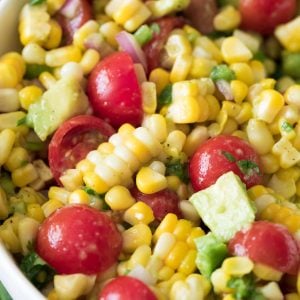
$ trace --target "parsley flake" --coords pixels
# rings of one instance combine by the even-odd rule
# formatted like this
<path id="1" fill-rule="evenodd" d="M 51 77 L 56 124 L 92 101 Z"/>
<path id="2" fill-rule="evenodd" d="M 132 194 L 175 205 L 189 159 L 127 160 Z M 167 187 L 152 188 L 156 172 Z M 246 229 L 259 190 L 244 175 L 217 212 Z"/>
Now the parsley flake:
<path id="1" fill-rule="evenodd" d="M 285 121 L 281 124 L 281 129 L 286 132 L 288 133 L 292 131 L 293 129 L 293 127 L 289 122 Z"/>
<path id="2" fill-rule="evenodd" d="M 260 171 L 258 165 L 254 162 L 250 160 L 239 160 L 238 162 L 237 160 L 237 165 L 242 173 L 246 175 L 251 176 L 255 174 L 260 174 Z"/>
<path id="3" fill-rule="evenodd" d="M 235 158 L 231 153 L 224 150 L 222 152 L 223 157 L 224 155 L 226 159 L 231 162 L 235 162 L 236 160 Z"/>
<path id="4" fill-rule="evenodd" d="M 38 5 L 43 3 L 47 1 L 45 0 L 30 0 L 29 3 L 30 5 L 35 6 L 33 5 Z"/>

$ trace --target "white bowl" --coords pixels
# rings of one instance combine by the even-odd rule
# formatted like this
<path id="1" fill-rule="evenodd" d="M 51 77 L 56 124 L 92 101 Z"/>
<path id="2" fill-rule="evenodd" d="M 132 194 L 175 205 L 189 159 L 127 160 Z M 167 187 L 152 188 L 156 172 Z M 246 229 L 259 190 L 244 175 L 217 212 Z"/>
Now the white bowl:
<path id="1" fill-rule="evenodd" d="M 0 280 L 3 284 L 13 299 L 14 300 L 44 300 L 46 299 L 27 279 L 19 269 L 10 253 L 9 253 L 0 240 Z M 8 51 L 16 50 L 20 49 L 20 44 L 17 37 L 18 37 L 17 27 L 19 11 L 24 4 L 28 2 L 28 0 L 0 0 L 0 55 Z"/>

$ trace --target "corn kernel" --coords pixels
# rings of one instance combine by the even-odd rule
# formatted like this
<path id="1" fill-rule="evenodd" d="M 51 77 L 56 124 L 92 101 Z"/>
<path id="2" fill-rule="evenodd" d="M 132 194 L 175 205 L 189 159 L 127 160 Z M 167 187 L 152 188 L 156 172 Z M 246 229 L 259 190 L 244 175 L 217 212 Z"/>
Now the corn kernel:
<path id="1" fill-rule="evenodd" d="M 30 85 L 23 88 L 19 91 L 19 98 L 21 106 L 23 109 L 28 110 L 29 106 L 35 102 L 38 101 L 41 96 L 43 92 L 42 89 L 34 85 Z"/>

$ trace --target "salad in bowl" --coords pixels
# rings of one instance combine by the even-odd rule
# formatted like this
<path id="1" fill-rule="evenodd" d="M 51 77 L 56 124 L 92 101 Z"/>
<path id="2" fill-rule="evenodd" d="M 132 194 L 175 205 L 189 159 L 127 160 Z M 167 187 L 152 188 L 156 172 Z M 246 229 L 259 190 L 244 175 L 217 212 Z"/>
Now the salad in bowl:
<path id="1" fill-rule="evenodd" d="M 299 255 L 300 225 L 300 54 L 300 19 L 297 0 L 146 0 L 35 0 L 13 1 L 0 0 L 0 280 L 7 291 L 0 287 L 0 300 L 48 299 L 53 300 L 176 299 L 300 299 Z"/>

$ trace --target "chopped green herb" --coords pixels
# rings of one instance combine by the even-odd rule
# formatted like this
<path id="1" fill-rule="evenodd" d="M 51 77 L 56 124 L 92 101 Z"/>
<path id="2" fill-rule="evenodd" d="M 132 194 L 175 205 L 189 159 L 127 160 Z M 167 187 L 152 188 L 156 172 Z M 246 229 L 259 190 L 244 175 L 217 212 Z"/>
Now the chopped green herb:
<path id="1" fill-rule="evenodd" d="M 168 105 L 171 104 L 172 100 L 172 84 L 168 84 L 161 92 L 158 97 L 158 107 L 160 108 L 164 106 L 164 105 Z"/>
<path id="2" fill-rule="evenodd" d="M 36 287 L 40 289 L 46 286 L 48 283 L 52 281 L 55 273 L 55 272 L 41 257 L 40 258 L 36 252 L 32 251 L 23 258 L 20 265 L 20 268 L 25 275 Z"/>
<path id="3" fill-rule="evenodd" d="M 293 130 L 293 126 L 289 123 L 290 122 L 284 121 L 281 125 L 282 130 L 288 133 L 292 131 Z"/>
<path id="4" fill-rule="evenodd" d="M 28 141 L 26 142 L 24 147 L 28 150 L 31 151 L 35 151 L 37 152 L 42 150 L 44 146 L 44 143 L 40 142 L 32 142 Z"/>
<path id="5" fill-rule="evenodd" d="M 157 23 L 152 23 L 150 26 L 151 29 L 153 33 L 158 34 L 159 34 L 161 29 L 160 28 L 159 24 Z"/>
<path id="6" fill-rule="evenodd" d="M 43 3 L 47 1 L 45 0 L 29 0 L 29 4 L 32 5 L 38 5 Z"/>
<path id="7" fill-rule="evenodd" d="M 188 171 L 188 164 L 186 163 L 182 163 L 179 158 L 178 160 L 171 160 L 166 163 L 166 175 L 174 175 L 178 177 L 179 179 L 185 183 L 187 183 L 189 182 Z"/>
<path id="8" fill-rule="evenodd" d="M 284 75 L 287 75 L 292 77 L 298 79 L 300 78 L 300 52 L 297 52 L 293 53 L 285 51 L 282 56 L 282 71 Z"/>
<path id="9" fill-rule="evenodd" d="M 227 286 L 230 288 L 234 289 L 234 295 L 235 299 L 240 300 L 261 300 L 265 299 L 263 295 L 258 291 L 255 285 L 255 282 L 254 277 L 252 274 L 248 274 L 242 277 L 233 277 L 228 281 Z"/>
<path id="10" fill-rule="evenodd" d="M 260 50 L 258 51 L 253 55 L 253 59 L 258 60 L 262 62 L 264 62 L 266 58 L 266 56 L 264 52 Z"/>
<path id="11" fill-rule="evenodd" d="M 235 162 L 236 160 L 234 156 L 230 153 L 226 151 L 223 150 L 222 152 L 223 156 L 225 156 L 226 159 L 231 162 Z"/>
<path id="12" fill-rule="evenodd" d="M 239 1 L 237 0 L 217 0 L 218 6 L 225 6 L 230 5 L 236 7 L 238 7 Z"/>
<path id="13" fill-rule="evenodd" d="M 25 79 L 31 80 L 35 78 L 38 78 L 41 73 L 46 72 L 51 72 L 52 70 L 52 68 L 46 65 L 34 64 L 27 64 L 26 67 L 26 71 L 25 76 L 24 74 Z"/>
<path id="14" fill-rule="evenodd" d="M 214 66 L 210 74 L 210 76 L 213 81 L 224 80 L 228 81 L 229 82 L 232 80 L 236 79 L 236 76 L 234 72 L 225 64 L 219 64 L 221 65 Z"/>
<path id="15" fill-rule="evenodd" d="M 237 160 L 237 165 L 242 173 L 246 175 L 252 176 L 254 174 L 260 174 L 260 171 L 258 165 L 254 162 L 250 160 L 239 160 L 238 162 Z"/>
<path id="16" fill-rule="evenodd" d="M 93 196 L 97 196 L 98 194 L 91 188 L 87 186 L 84 186 L 82 189 L 88 194 Z"/>
<path id="17" fill-rule="evenodd" d="M 20 126 L 26 124 L 26 116 L 22 118 L 17 121 L 17 126 Z"/>
<path id="18" fill-rule="evenodd" d="M 147 25 L 142 25 L 142 26 L 138 28 L 138 29 L 134 34 L 135 39 L 136 39 L 141 46 L 142 46 L 152 39 L 153 33 L 152 28 Z"/>
<path id="19" fill-rule="evenodd" d="M 0 299 L 3 300 L 13 300 L 8 293 L 1 281 L 0 282 Z"/>
<path id="20" fill-rule="evenodd" d="M 4 190 L 8 197 L 9 197 L 15 194 L 15 187 L 13 183 L 9 174 L 10 173 L 5 172 L 2 170 L 1 169 L 0 185 Z"/>

